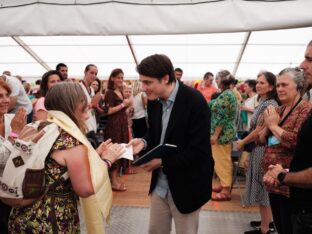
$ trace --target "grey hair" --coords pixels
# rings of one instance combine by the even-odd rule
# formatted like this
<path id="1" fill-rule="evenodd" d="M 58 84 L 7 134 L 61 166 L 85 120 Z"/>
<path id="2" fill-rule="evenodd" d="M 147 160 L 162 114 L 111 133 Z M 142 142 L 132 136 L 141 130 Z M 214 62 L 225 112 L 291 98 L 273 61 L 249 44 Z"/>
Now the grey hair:
<path id="1" fill-rule="evenodd" d="M 230 78 L 231 73 L 227 70 L 220 70 L 216 75 L 216 79 L 219 80 L 226 80 Z"/>
<path id="2" fill-rule="evenodd" d="M 286 74 L 295 82 L 297 86 L 297 90 L 300 91 L 304 88 L 304 78 L 303 71 L 298 68 L 286 68 L 279 72 L 278 76 L 284 75 Z"/>

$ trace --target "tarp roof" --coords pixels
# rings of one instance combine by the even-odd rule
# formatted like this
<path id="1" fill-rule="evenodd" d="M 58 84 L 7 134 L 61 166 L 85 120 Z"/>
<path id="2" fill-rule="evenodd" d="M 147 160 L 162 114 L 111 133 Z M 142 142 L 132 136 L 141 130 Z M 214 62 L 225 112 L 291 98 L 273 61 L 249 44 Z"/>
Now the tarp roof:
<path id="1" fill-rule="evenodd" d="M 163 53 L 169 56 L 176 67 L 181 67 L 184 71 L 184 79 L 201 79 L 204 73 L 208 71 L 215 73 L 221 69 L 228 69 L 240 78 L 255 77 L 259 70 L 269 70 L 276 73 L 283 68 L 289 66 L 296 66 L 302 61 L 306 45 L 312 38 L 312 1 L 308 0 L 286 1 L 245 1 L 241 0 L 213 1 L 175 0 L 99 1 L 71 1 L 67 0 L 49 1 L 12 0 L 8 1 L 0 0 L 0 66 L 0 70 L 11 70 L 13 74 L 18 74 L 31 77 L 40 76 L 48 69 L 55 68 L 56 63 L 63 62 L 69 66 L 69 76 L 74 77 L 82 76 L 84 68 L 89 62 L 98 65 L 100 78 L 106 78 L 112 69 L 119 67 L 124 70 L 126 79 L 138 77 L 135 71 L 135 62 L 155 53 Z"/>

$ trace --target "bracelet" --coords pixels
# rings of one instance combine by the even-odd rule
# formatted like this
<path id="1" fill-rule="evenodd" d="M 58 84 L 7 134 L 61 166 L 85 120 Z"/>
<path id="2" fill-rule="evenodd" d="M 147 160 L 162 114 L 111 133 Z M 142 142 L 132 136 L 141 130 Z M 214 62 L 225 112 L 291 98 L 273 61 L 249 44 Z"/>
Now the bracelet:
<path id="1" fill-rule="evenodd" d="M 112 163 L 109 159 L 105 159 L 104 157 L 103 161 L 107 164 L 108 168 L 111 168 L 112 167 Z"/>
<path id="2" fill-rule="evenodd" d="M 240 140 L 238 142 L 237 140 L 238 146 L 239 144 L 241 148 L 242 147 L 245 145 L 243 141 L 244 140 Z"/>
<path id="3" fill-rule="evenodd" d="M 144 145 L 143 148 L 144 151 L 147 147 L 147 143 L 145 139 L 141 138 L 141 139 Z"/>
<path id="4" fill-rule="evenodd" d="M 9 137 L 14 138 L 18 138 L 19 134 L 16 133 L 12 131 L 11 133 L 10 131 Z"/>

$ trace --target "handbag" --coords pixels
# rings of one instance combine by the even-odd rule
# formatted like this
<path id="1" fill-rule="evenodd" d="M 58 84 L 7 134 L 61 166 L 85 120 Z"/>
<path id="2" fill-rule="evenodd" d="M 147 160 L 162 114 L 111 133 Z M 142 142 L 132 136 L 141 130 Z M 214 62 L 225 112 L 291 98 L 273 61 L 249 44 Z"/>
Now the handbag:
<path id="1" fill-rule="evenodd" d="M 244 145 L 243 150 L 243 151 L 250 152 L 248 153 L 252 152 L 252 151 L 256 146 L 256 145 L 254 141 L 249 143 L 248 143 Z M 244 139 L 249 133 L 248 131 L 245 131 L 240 134 L 240 139 Z"/>

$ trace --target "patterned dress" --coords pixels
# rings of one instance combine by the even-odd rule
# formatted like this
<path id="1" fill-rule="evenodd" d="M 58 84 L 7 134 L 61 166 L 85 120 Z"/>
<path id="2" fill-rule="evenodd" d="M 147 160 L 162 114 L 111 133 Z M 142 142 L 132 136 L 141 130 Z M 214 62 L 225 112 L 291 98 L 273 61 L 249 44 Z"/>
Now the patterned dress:
<path id="1" fill-rule="evenodd" d="M 265 146 L 256 146 L 250 154 L 249 164 L 246 176 L 246 188 L 244 198 L 244 205 L 258 205 L 269 206 L 269 198 L 268 193 L 262 183 L 263 173 L 261 165 L 265 150 Z M 257 126 L 262 124 L 257 122 L 259 117 L 269 105 L 278 106 L 277 102 L 271 98 L 270 100 L 266 100 L 261 102 L 256 108 L 252 116 L 250 123 L 250 132 L 254 130 Z"/>
<path id="2" fill-rule="evenodd" d="M 46 184 L 49 184 L 49 190 L 45 196 L 30 206 L 19 208 L 14 208 L 10 214 L 9 223 L 9 233 L 48 233 L 69 234 L 80 233 L 80 228 L 76 197 L 71 184 L 70 179 L 64 181 L 60 177 L 67 171 L 66 167 L 59 165 L 50 155 L 55 150 L 60 150 L 69 149 L 78 145 L 81 143 L 66 132 L 62 130 L 60 135 L 55 142 L 45 162 L 45 176 Z"/>
<path id="3" fill-rule="evenodd" d="M 308 116 L 311 109 L 311 103 L 306 100 L 302 100 L 291 113 L 288 117 L 284 122 L 281 127 L 284 131 L 281 137 L 281 142 L 276 145 L 267 146 L 265 151 L 263 160 L 262 165 L 264 172 L 267 172 L 269 165 L 280 164 L 284 168 L 289 168 L 293 157 L 294 151 L 297 141 L 297 136 L 301 126 Z M 281 186 L 276 188 L 273 188 L 268 192 L 283 195 L 289 197 L 289 186 Z M 285 106 L 281 106 L 275 109 L 281 117 L 284 110 L 285 110 Z"/>
<path id="4" fill-rule="evenodd" d="M 105 140 L 109 138 L 111 138 L 113 143 L 128 143 L 129 141 L 128 126 L 128 117 L 126 113 L 126 107 L 115 113 L 107 116 L 107 122 L 106 127 L 104 133 L 104 138 Z M 106 109 L 108 112 L 108 108 L 113 107 L 120 105 L 123 101 L 113 90 L 108 90 L 106 94 L 105 95 L 105 101 L 104 99 Z"/>

